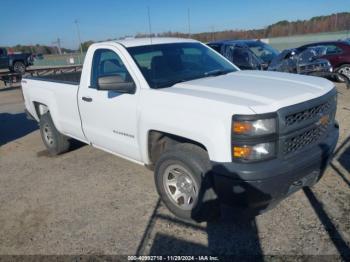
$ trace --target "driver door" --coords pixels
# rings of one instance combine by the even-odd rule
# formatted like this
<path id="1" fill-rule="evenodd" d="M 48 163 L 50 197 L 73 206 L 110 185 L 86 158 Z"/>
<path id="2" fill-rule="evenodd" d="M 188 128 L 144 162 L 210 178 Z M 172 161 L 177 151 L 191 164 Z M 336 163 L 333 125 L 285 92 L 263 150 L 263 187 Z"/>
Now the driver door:
<path id="1" fill-rule="evenodd" d="M 116 76 L 126 81 L 134 81 L 129 72 L 131 72 L 124 63 L 118 50 L 106 48 L 95 50 L 93 57 L 91 73 L 91 79 L 80 87 L 78 98 L 83 130 L 86 137 L 91 144 L 97 147 L 125 157 L 140 160 L 140 155 L 137 140 L 137 111 L 138 97 L 137 86 L 135 93 L 128 93 L 118 92 L 114 90 L 103 90 L 99 89 L 98 82 L 100 77 L 111 76 Z"/>

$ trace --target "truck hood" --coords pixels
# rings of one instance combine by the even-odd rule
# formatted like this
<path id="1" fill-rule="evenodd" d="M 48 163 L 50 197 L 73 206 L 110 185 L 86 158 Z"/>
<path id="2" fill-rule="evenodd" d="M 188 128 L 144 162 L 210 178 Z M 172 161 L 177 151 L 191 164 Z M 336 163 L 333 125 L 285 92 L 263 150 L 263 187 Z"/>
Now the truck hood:
<path id="1" fill-rule="evenodd" d="M 323 78 L 284 73 L 260 71 L 238 71 L 229 74 L 215 77 L 208 77 L 177 84 L 172 87 L 163 89 L 162 91 L 196 97 L 204 99 L 213 100 L 219 102 L 242 106 L 246 106 L 258 114 L 262 113 L 273 112 L 283 107 L 303 102 L 324 95 L 334 88 L 333 83 Z"/>

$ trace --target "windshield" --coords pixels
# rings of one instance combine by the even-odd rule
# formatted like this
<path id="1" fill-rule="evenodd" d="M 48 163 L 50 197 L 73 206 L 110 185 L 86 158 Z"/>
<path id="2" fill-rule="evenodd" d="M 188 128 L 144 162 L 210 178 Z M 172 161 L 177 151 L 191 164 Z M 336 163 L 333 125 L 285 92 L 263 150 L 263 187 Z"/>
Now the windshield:
<path id="1" fill-rule="evenodd" d="M 200 78 L 220 75 L 230 73 L 238 70 L 234 66 L 211 49 L 199 43 L 173 43 L 169 44 L 164 44 L 141 46 L 127 48 L 129 52 L 137 64 L 148 83 L 151 88 L 161 88 L 173 86 L 174 84 Z"/>
<path id="2" fill-rule="evenodd" d="M 298 55 L 298 62 L 301 63 L 306 63 L 311 62 L 316 59 L 326 54 L 327 50 L 328 49 L 324 46 L 316 46 L 314 47 L 310 47 L 306 49 Z"/>
<path id="3" fill-rule="evenodd" d="M 273 48 L 270 46 L 263 43 L 259 41 L 254 41 L 256 42 L 248 42 L 247 45 L 252 52 L 265 63 L 269 63 L 278 55 L 278 51 Z"/>

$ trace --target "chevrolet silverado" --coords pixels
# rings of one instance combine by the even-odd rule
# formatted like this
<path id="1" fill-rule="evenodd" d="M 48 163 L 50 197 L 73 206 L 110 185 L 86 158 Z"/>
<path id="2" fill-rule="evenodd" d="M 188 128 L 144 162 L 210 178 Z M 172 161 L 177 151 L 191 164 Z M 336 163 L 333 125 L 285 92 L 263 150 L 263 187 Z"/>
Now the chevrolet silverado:
<path id="1" fill-rule="evenodd" d="M 81 72 L 22 78 L 22 88 L 28 115 L 39 122 L 42 139 L 50 154 L 55 155 L 68 151 L 71 140 L 76 139 L 154 170 L 154 177 L 157 190 L 162 200 L 169 209 L 180 218 L 197 220 L 210 214 L 217 214 L 219 203 L 247 206 L 260 211 L 266 210 L 297 190 L 314 185 L 322 176 L 338 140 L 338 125 L 335 120 L 337 93 L 333 83 L 322 78 L 274 72 L 254 71 L 241 71 L 233 64 L 214 50 L 195 40 L 172 38 L 144 38 L 97 43 L 90 46 Z"/>

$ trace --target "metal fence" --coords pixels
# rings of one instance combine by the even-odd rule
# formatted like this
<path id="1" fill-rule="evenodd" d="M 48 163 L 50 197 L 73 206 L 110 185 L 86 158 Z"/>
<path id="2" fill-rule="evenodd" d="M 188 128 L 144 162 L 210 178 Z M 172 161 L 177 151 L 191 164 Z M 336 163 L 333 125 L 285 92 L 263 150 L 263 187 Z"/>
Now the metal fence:
<path id="1" fill-rule="evenodd" d="M 298 35 L 294 36 L 280 37 L 265 39 L 263 40 L 275 48 L 279 50 L 283 50 L 287 48 L 299 47 L 299 46 L 310 43 L 322 41 L 330 41 L 343 39 L 350 38 L 350 31 L 342 31 L 338 32 L 322 33 L 316 34 Z"/>
<path id="2" fill-rule="evenodd" d="M 34 66 L 39 67 L 44 67 L 61 66 L 76 65 L 80 65 L 83 63 L 85 56 L 85 52 L 84 54 L 76 53 L 72 53 L 74 54 L 50 55 L 44 55 L 43 59 L 35 59 L 34 64 Z"/>

